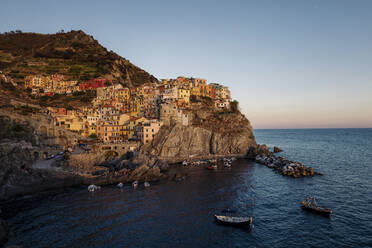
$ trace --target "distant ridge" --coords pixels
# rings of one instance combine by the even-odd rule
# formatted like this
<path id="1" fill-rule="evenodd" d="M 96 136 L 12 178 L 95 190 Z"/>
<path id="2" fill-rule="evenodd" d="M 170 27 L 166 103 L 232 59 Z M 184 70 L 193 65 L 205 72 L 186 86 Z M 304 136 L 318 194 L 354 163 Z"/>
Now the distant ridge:
<path id="1" fill-rule="evenodd" d="M 147 83 L 157 82 L 156 78 L 140 68 L 134 65 L 124 58 L 111 51 L 109 51 L 101 45 L 91 36 L 80 30 L 78 31 L 62 32 L 54 34 L 22 33 L 21 31 L 9 32 L 0 35 L 0 71 L 9 76 L 17 82 L 22 82 L 25 76 L 29 75 L 40 74 L 46 75 L 58 73 L 75 80 L 84 81 L 94 78 L 101 77 L 105 77 L 111 80 L 115 83 L 120 83 L 124 86 L 132 88 Z"/>

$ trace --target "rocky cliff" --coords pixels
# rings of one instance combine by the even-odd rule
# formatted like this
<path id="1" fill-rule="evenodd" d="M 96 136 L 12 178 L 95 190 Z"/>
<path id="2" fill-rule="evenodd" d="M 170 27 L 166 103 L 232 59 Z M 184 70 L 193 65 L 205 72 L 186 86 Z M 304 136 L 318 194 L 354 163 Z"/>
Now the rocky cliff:
<path id="1" fill-rule="evenodd" d="M 249 147 L 256 147 L 256 143 L 253 132 L 253 129 L 248 119 L 238 111 L 232 112 L 220 111 L 214 110 L 209 101 L 201 99 L 202 100 L 192 102 L 190 110 L 186 112 L 190 119 L 188 127 L 178 124 L 167 126 L 163 126 L 151 144 L 146 145 L 143 149 L 150 154 L 156 156 L 160 159 L 170 162 L 179 162 L 183 160 L 191 160 L 209 157 L 219 156 L 240 155 L 246 155 Z"/>
<path id="2" fill-rule="evenodd" d="M 82 181 L 77 176 L 68 172 L 60 170 L 44 170 L 31 167 L 35 161 L 44 159 L 51 154 L 55 154 L 61 151 L 62 147 L 79 138 L 79 135 L 65 130 L 60 130 L 51 123 L 49 121 L 46 116 L 40 113 L 36 114 L 25 113 L 21 114 L 17 113 L 18 109 L 13 106 L 3 106 L 0 110 L 0 162 L 0 200 L 4 200 L 23 195 L 45 190 L 75 185 Z"/>

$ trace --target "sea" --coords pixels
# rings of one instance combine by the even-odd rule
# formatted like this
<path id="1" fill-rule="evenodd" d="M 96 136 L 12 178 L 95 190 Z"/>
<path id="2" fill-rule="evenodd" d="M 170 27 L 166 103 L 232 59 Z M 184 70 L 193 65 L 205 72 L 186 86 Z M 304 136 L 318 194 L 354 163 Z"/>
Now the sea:
<path id="1" fill-rule="evenodd" d="M 201 166 L 189 168 L 175 168 L 170 173 L 182 172 L 188 175 L 186 179 L 178 182 L 170 180 L 153 183 L 148 189 L 140 185 L 136 190 L 127 184 L 122 191 L 114 186 L 105 186 L 99 192 L 89 193 L 85 187 L 69 189 L 37 199 L 24 199 L 14 207 L 14 212 L 7 220 L 11 227 L 11 237 L 6 246 L 17 245 L 25 247 L 224 247 L 372 247 L 372 129 L 290 129 L 285 130 L 254 130 L 257 143 L 266 144 L 270 147 L 277 146 L 284 150 L 277 155 L 301 162 L 324 175 L 297 179 L 285 177 L 262 165 L 243 159 L 234 161 L 231 168 L 220 167 L 216 170 L 210 171 Z M 234 216 L 253 216 L 253 225 L 251 229 L 243 229 L 218 225 L 212 216 L 226 209 L 235 210 Z M 333 214 L 328 218 L 302 210 L 299 203 L 309 196 L 314 196 L 318 200 L 318 204 L 333 209 Z"/>

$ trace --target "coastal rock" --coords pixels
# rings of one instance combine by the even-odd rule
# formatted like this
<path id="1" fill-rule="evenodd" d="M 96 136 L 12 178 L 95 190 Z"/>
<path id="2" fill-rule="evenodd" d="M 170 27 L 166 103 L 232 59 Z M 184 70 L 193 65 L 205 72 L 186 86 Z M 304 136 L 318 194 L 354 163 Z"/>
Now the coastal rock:
<path id="1" fill-rule="evenodd" d="M 284 151 L 282 149 L 276 146 L 275 145 L 273 149 L 274 153 L 278 153 Z"/>
<path id="2" fill-rule="evenodd" d="M 265 165 L 270 168 L 276 171 L 284 176 L 289 176 L 294 178 L 307 177 L 317 175 L 321 175 L 320 173 L 314 172 L 313 168 L 311 167 L 307 167 L 301 163 L 292 161 L 282 157 L 277 157 L 272 154 L 268 156 L 264 155 L 257 155 L 255 159 L 257 163 Z"/>
<path id="3" fill-rule="evenodd" d="M 180 162 L 188 159 L 204 157 L 211 157 L 215 155 L 245 155 L 249 147 L 256 145 L 254 137 L 249 131 L 249 129 L 241 133 L 229 134 L 220 133 L 200 127 L 190 126 L 183 126 L 179 124 L 170 127 L 165 127 L 161 129 L 154 139 L 152 143 L 144 147 L 146 151 L 162 160 L 172 162 Z"/>
<path id="4" fill-rule="evenodd" d="M 252 159 L 256 159 L 256 156 L 260 155 L 261 156 L 269 157 L 273 156 L 273 154 L 265 144 L 258 144 L 256 145 L 252 145 L 248 148 L 247 155 L 246 153 L 247 158 Z"/>

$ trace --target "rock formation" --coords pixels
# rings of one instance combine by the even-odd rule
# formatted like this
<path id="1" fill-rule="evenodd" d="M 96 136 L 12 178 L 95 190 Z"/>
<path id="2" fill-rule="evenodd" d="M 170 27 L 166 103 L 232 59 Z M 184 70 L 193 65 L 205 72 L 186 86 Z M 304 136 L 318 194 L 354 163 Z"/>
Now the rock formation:
<path id="1" fill-rule="evenodd" d="M 2 128 L 0 131 L 0 157 L 1 161 L 0 174 L 0 200 L 4 200 L 27 194 L 31 194 L 39 191 L 71 186 L 81 183 L 81 180 L 75 175 L 66 171 L 58 170 L 42 170 L 32 168 L 32 164 L 37 160 L 42 159 L 51 154 L 55 154 L 59 151 L 58 147 L 61 147 L 69 143 L 76 135 L 69 132 L 59 133 L 54 131 L 53 125 L 48 123 L 43 115 L 33 116 L 22 116 L 10 110 L 6 111 L 3 108 L 0 112 L 0 123 Z"/>
<path id="2" fill-rule="evenodd" d="M 159 159 L 171 162 L 179 162 L 183 160 L 196 159 L 207 157 L 233 155 L 245 155 L 249 147 L 256 145 L 255 140 L 251 133 L 250 129 L 246 129 L 245 131 L 235 134 L 219 133 L 212 130 L 201 127 L 193 126 L 183 126 L 178 124 L 171 127 L 166 127 L 162 128 L 151 144 L 143 149 L 147 150 L 151 154 L 157 156 Z"/>
<path id="3" fill-rule="evenodd" d="M 278 153 L 284 151 L 282 149 L 276 146 L 275 145 L 273 149 L 274 153 Z"/>
<path id="4" fill-rule="evenodd" d="M 186 111 L 190 119 L 188 126 L 177 124 L 167 126 L 163 126 L 159 132 L 155 137 L 151 144 L 144 146 L 143 149 L 152 155 L 169 162 L 179 162 L 183 160 L 194 160 L 204 158 L 220 156 L 237 155 L 245 156 L 250 147 L 256 147 L 256 142 L 253 133 L 253 129 L 246 117 L 238 111 L 234 112 L 230 112 L 216 111 L 208 100 L 202 100 L 191 102 L 191 108 Z"/>

